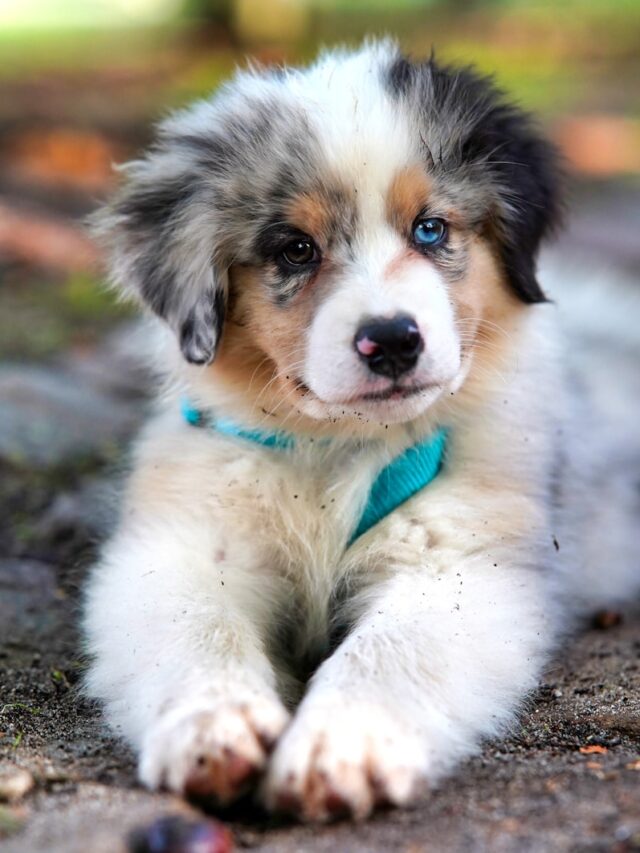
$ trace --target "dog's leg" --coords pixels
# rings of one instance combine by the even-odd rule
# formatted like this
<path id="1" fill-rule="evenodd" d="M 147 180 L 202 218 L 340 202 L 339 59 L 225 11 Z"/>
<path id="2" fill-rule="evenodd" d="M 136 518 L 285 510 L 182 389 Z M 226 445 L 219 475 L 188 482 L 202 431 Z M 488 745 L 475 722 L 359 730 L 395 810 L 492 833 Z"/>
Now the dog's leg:
<path id="1" fill-rule="evenodd" d="M 420 555 L 416 547 L 413 569 L 406 546 L 399 539 L 396 550 L 404 559 L 386 579 L 364 591 L 349 635 L 316 674 L 292 724 L 279 743 L 272 758 L 264 791 L 269 807 L 290 810 L 309 820 L 325 820 L 339 814 L 365 817 L 377 803 L 407 804 L 420 790 L 437 781 L 458 760 L 476 751 L 483 737 L 495 735 L 511 720 L 525 694 L 533 687 L 552 640 L 554 617 L 543 571 L 531 564 L 537 551 L 497 542 L 493 548 L 482 544 L 486 527 L 472 534 L 461 520 L 447 543 L 443 534 L 438 546 Z"/>
<path id="2" fill-rule="evenodd" d="M 165 786 L 180 793 L 213 798 L 224 804 L 243 792 L 264 767 L 267 754 L 289 719 L 278 695 L 274 670 L 265 652 L 266 624 L 276 606 L 274 581 L 266 568 L 257 566 L 258 558 L 250 544 L 206 527 L 196 511 L 185 512 L 178 508 L 150 519 L 133 512 L 97 567 L 88 591 L 85 622 L 89 651 L 94 659 L 87 681 L 88 692 L 103 701 L 111 721 L 140 752 L 140 779 L 151 788 Z"/>

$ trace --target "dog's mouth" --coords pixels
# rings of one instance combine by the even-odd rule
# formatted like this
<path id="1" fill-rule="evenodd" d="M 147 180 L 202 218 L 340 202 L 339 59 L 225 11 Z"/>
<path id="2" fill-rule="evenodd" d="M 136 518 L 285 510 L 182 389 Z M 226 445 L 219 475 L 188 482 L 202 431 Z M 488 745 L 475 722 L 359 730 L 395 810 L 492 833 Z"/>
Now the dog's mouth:
<path id="1" fill-rule="evenodd" d="M 384 389 L 361 394 L 339 401 L 339 404 L 350 405 L 366 402 L 375 402 L 398 401 L 407 399 L 440 386 L 435 383 L 431 383 L 407 386 L 394 382 Z M 304 381 L 297 377 L 294 381 L 297 390 L 305 397 L 319 399 Z"/>
<path id="2" fill-rule="evenodd" d="M 405 386 L 394 383 L 388 388 L 380 391 L 363 394 L 357 397 L 353 398 L 352 402 L 361 401 L 379 401 L 400 400 L 412 397 L 435 387 L 433 384 L 427 384 L 411 386 Z"/>

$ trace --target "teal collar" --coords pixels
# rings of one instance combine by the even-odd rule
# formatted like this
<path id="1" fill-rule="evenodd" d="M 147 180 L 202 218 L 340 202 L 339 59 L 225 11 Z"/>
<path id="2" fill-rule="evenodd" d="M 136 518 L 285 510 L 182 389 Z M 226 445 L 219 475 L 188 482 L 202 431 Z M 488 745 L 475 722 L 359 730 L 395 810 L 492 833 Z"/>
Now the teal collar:
<path id="1" fill-rule="evenodd" d="M 439 429 L 435 434 L 409 448 L 382 469 L 372 484 L 368 499 L 359 522 L 349 541 L 349 545 L 434 480 L 442 468 L 447 435 L 445 429 Z M 246 430 L 225 419 L 211 419 L 203 412 L 195 408 L 187 401 L 182 402 L 182 413 L 186 421 L 193 426 L 208 426 L 225 435 L 250 441 L 269 448 L 288 449 L 294 445 L 294 437 L 284 433 L 255 430 Z"/>
<path id="2" fill-rule="evenodd" d="M 193 426 L 209 426 L 218 432 L 232 437 L 244 439 L 270 448 L 285 449 L 292 447 L 294 443 L 293 437 L 285 433 L 271 432 L 256 430 L 245 430 L 228 419 L 218 418 L 213 419 L 204 412 L 192 406 L 188 400 L 182 400 L 181 409 L 184 419 Z"/>

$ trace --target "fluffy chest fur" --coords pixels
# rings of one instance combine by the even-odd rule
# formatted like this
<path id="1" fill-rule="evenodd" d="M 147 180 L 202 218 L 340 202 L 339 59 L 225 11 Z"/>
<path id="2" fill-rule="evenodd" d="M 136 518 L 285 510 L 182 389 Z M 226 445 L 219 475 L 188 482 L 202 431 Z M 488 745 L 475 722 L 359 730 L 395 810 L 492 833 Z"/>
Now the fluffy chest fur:
<path id="1" fill-rule="evenodd" d="M 207 563 L 201 578 L 209 589 L 247 601 L 246 606 L 265 610 L 265 637 L 292 670 L 280 676 L 292 692 L 294 680 L 312 670 L 357 616 L 369 592 L 400 567 L 428 578 L 446 575 L 451 557 L 441 544 L 453 538 L 458 559 L 480 555 L 491 566 L 498 560 L 511 559 L 517 546 L 522 561 L 528 563 L 534 547 L 537 571 L 557 571 L 558 556 L 551 546 L 558 527 L 551 498 L 558 430 L 563 418 L 551 389 L 557 388 L 552 308 L 543 308 L 538 316 L 529 316 L 513 334 L 518 346 L 518 358 L 504 365 L 498 384 L 490 374 L 482 375 L 444 402 L 442 420 L 450 430 L 446 465 L 439 478 L 350 545 L 350 539 L 379 470 L 414 440 L 414 428 L 393 427 L 386 441 L 300 436 L 290 449 L 275 449 L 218 433 L 210 427 L 193 428 L 182 420 L 177 396 L 167 402 L 166 413 L 151 423 L 139 447 L 127 501 L 130 524 L 139 515 L 139 538 L 153 536 L 157 518 L 170 518 L 177 539 L 193 539 L 194 561 Z M 260 577 L 259 603 L 246 581 L 255 574 Z M 543 384 L 550 393 L 542 397 L 531 392 Z"/>
<path id="2" fill-rule="evenodd" d="M 579 460 L 558 356 L 554 314 L 536 277 L 536 253 L 559 215 L 556 155 L 524 114 L 473 71 L 408 60 L 389 42 L 324 55 L 312 68 L 241 72 L 215 96 L 163 122 L 151 151 L 125 168 L 122 187 L 98 219 L 114 282 L 148 308 L 160 330 L 150 347 L 157 370 L 167 378 L 159 409 L 138 442 L 119 524 L 88 584 L 84 627 L 93 661 L 86 687 L 105 704 L 111 723 L 137 748 L 142 782 L 225 804 L 247 792 L 264 775 L 259 791 L 268 807 L 318 821 L 346 814 L 362 819 L 378 804 L 407 805 L 509 723 L 538 676 L 576 599 L 593 602 L 596 576 L 582 550 L 589 515 L 575 508 L 589 488 L 589 467 Z M 443 427 L 449 431 L 445 468 L 437 479 L 348 546 L 375 476 L 394 456 Z M 187 425 L 179 414 L 181 397 L 248 430 L 283 430 L 295 436 L 295 447 L 283 452 Z"/>

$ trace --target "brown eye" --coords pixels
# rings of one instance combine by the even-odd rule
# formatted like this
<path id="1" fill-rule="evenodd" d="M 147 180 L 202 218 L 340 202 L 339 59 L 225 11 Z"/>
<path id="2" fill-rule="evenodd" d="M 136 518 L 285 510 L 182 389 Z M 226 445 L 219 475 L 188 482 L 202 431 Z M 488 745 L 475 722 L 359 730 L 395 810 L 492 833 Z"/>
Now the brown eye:
<path id="1" fill-rule="evenodd" d="M 314 243 L 308 239 L 300 238 L 302 239 L 296 239 L 287 244 L 280 254 L 286 263 L 292 266 L 299 266 L 308 264 L 317 260 L 318 254 Z"/>

